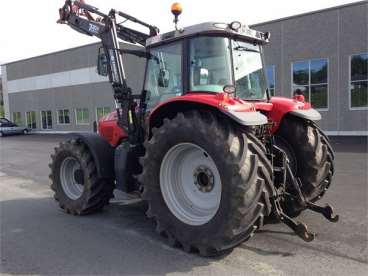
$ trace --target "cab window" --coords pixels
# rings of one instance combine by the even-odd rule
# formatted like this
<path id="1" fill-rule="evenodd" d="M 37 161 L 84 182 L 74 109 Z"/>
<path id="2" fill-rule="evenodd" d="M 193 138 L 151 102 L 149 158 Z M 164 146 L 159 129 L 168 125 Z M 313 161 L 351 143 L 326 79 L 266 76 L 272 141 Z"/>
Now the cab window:
<path id="1" fill-rule="evenodd" d="M 231 62 L 231 50 L 229 40 L 228 38 L 220 37 L 199 37 L 191 39 L 190 44 L 190 90 L 195 91 L 212 92 L 217 93 L 222 92 L 225 85 L 233 85 Z"/>
<path id="2" fill-rule="evenodd" d="M 150 50 L 150 57 L 148 61 L 146 74 L 145 89 L 147 92 L 146 102 L 149 110 L 161 102 L 165 101 L 173 97 L 181 95 L 183 91 L 182 76 L 182 46 L 181 41 L 177 43 L 173 43 L 169 45 L 161 46 Z"/>

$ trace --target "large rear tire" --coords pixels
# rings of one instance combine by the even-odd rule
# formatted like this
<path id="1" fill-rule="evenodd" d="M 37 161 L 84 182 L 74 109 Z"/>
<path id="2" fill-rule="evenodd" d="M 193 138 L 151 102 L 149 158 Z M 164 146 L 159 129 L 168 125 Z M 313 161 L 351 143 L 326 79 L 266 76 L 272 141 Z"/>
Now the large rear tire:
<path id="1" fill-rule="evenodd" d="M 60 207 L 68 213 L 75 215 L 84 215 L 100 211 L 104 206 L 108 204 L 113 195 L 114 184 L 112 180 L 103 180 L 98 178 L 96 167 L 92 156 L 87 147 L 82 143 L 77 140 L 70 140 L 65 142 L 61 142 L 59 146 L 55 148 L 55 152 L 51 156 L 52 161 L 49 165 L 51 171 L 50 178 L 52 182 L 51 188 L 54 192 L 54 198 L 58 202 Z"/>
<path id="2" fill-rule="evenodd" d="M 281 126 L 276 134 L 284 142 L 282 147 L 291 150 L 296 162 L 293 167 L 295 168 L 295 175 L 300 178 L 302 183 L 301 190 L 307 200 L 314 202 L 321 198 L 329 187 L 334 173 L 334 153 L 328 138 L 315 123 L 292 116 L 288 115 L 283 119 Z M 291 198 L 286 198 L 284 205 L 284 211 L 291 216 L 297 216 L 305 209 L 300 206 Z"/>
<path id="3" fill-rule="evenodd" d="M 149 208 L 146 215 L 154 218 L 157 224 L 156 231 L 168 238 L 169 243 L 173 246 L 181 246 L 186 252 L 197 251 L 203 256 L 217 255 L 227 251 L 252 236 L 255 230 L 263 225 L 263 219 L 271 213 L 271 205 L 269 199 L 272 192 L 272 183 L 271 178 L 272 168 L 265 155 L 265 150 L 262 144 L 249 132 L 240 132 L 224 119 L 220 123 L 220 119 L 208 112 L 188 112 L 179 114 L 173 120 L 165 119 L 161 127 L 154 130 L 152 138 L 145 143 L 146 154 L 141 159 L 143 171 L 139 178 L 144 188 L 143 199 L 148 202 Z"/>

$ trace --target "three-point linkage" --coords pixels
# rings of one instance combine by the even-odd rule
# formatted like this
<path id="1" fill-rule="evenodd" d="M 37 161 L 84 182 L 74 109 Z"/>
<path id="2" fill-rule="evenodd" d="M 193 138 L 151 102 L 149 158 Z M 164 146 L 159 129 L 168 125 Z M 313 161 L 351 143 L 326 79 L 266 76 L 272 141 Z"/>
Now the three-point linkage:
<path id="1" fill-rule="evenodd" d="M 293 188 L 296 193 L 291 194 L 284 191 L 284 195 L 277 194 L 272 198 L 271 202 L 273 205 L 274 214 L 278 220 L 282 222 L 294 231 L 295 234 L 305 241 L 309 242 L 314 240 L 315 236 L 315 233 L 308 231 L 308 228 L 306 224 L 295 220 L 285 214 L 280 204 L 280 200 L 279 200 L 281 196 L 287 196 L 293 198 L 301 208 L 305 208 L 317 213 L 322 214 L 325 218 L 331 222 L 337 222 L 339 219 L 339 215 L 335 214 L 332 206 L 327 203 L 324 207 L 316 204 L 306 199 L 301 190 L 301 180 L 294 176 L 288 159 L 286 153 L 279 147 L 273 144 L 273 149 L 277 152 L 282 155 L 282 170 L 285 172 L 284 177 L 284 183 L 288 179 Z"/>

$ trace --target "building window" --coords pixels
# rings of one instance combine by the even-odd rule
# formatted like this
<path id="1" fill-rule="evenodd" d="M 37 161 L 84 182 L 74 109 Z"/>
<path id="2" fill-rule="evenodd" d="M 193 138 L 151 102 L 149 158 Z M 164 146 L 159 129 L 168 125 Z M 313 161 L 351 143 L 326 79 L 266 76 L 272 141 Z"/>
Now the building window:
<path id="1" fill-rule="evenodd" d="M 96 112 L 96 118 L 97 122 L 103 117 L 110 113 L 111 112 L 111 108 L 109 107 L 97 107 Z"/>
<path id="2" fill-rule="evenodd" d="M 76 124 L 78 125 L 89 124 L 89 112 L 88 108 L 77 108 L 76 111 Z"/>
<path id="3" fill-rule="evenodd" d="M 57 115 L 58 113 L 58 124 L 70 124 L 70 120 L 69 111 L 68 109 L 60 109 L 62 110 L 58 110 Z"/>
<path id="4" fill-rule="evenodd" d="M 328 109 L 328 59 L 312 59 L 314 60 L 309 60 L 294 62 L 292 65 L 292 90 L 293 94 L 303 93 L 307 101 L 309 101 L 314 108 L 319 109 Z"/>
<path id="5" fill-rule="evenodd" d="M 42 129 L 52 129 L 52 112 L 49 110 L 45 111 L 41 111 L 41 117 Z"/>
<path id="6" fill-rule="evenodd" d="M 267 80 L 268 86 L 269 91 L 271 96 L 274 96 L 275 94 L 275 67 L 274 65 L 270 65 L 266 67 Z"/>
<path id="7" fill-rule="evenodd" d="M 353 109 L 368 108 L 368 53 L 361 53 L 363 54 L 352 55 L 350 58 L 350 107 Z"/>
<path id="8" fill-rule="evenodd" d="M 12 120 L 15 124 L 20 125 L 22 125 L 22 121 L 21 112 L 13 112 L 12 116 Z"/>
<path id="9" fill-rule="evenodd" d="M 34 111 L 30 111 L 26 112 L 26 120 L 27 128 L 31 129 L 35 129 L 37 128 L 36 121 L 36 112 Z"/>

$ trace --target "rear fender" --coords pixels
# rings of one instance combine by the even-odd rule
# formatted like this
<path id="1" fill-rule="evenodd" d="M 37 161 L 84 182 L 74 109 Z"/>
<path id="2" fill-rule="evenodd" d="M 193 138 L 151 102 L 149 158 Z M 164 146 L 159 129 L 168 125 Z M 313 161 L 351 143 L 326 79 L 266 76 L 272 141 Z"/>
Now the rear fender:
<path id="1" fill-rule="evenodd" d="M 322 118 L 320 113 L 316 110 L 312 108 L 311 108 L 307 110 L 294 110 L 289 112 L 289 114 L 308 120 L 314 121 L 318 121 Z"/>
<path id="2" fill-rule="evenodd" d="M 281 123 L 283 118 L 286 114 L 298 117 L 307 120 L 316 121 L 321 120 L 321 114 L 316 110 L 311 107 L 310 103 L 306 102 L 299 101 L 295 99 L 291 98 L 277 97 L 272 97 L 270 102 L 272 105 L 272 109 L 268 112 L 269 116 L 269 119 L 273 121 L 274 125 L 272 132 L 276 132 L 279 127 Z"/>
<path id="3" fill-rule="evenodd" d="M 225 99 L 221 98 L 220 94 L 189 93 L 183 96 L 173 98 L 159 105 L 150 112 L 149 119 L 149 127 L 150 131 L 154 127 L 159 127 L 163 122 L 163 118 L 174 118 L 178 112 L 185 112 L 191 110 L 209 110 L 223 115 L 239 125 L 248 126 L 263 125 L 267 123 L 267 117 L 257 111 L 252 103 L 248 103 L 241 100 L 233 99 Z"/>
<path id="4" fill-rule="evenodd" d="M 93 133 L 71 133 L 72 139 L 75 139 L 87 146 L 92 156 L 97 169 L 97 177 L 105 179 L 115 179 L 114 166 L 114 149 L 105 138 L 97 134 Z"/>

